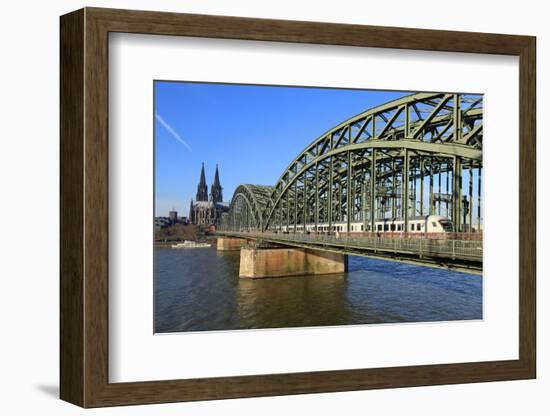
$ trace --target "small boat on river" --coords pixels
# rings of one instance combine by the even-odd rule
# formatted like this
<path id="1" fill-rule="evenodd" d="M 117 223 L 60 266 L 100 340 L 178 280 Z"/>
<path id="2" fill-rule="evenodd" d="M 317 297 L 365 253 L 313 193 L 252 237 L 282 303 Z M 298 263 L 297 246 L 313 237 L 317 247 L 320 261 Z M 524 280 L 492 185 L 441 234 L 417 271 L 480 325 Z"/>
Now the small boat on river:
<path id="1" fill-rule="evenodd" d="M 171 245 L 172 248 L 178 248 L 176 249 L 183 248 L 206 248 L 211 247 L 211 244 L 207 243 L 203 243 L 187 240 L 186 239 L 183 243 L 179 243 Z"/>

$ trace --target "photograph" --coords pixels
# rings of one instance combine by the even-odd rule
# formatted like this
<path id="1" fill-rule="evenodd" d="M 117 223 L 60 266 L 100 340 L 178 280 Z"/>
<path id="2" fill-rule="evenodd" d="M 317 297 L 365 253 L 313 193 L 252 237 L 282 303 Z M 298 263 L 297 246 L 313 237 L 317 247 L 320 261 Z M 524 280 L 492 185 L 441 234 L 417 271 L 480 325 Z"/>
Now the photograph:
<path id="1" fill-rule="evenodd" d="M 478 320 L 483 320 L 483 94 L 472 92 L 431 92 L 279 85 L 253 85 L 172 80 L 154 80 L 154 94 L 154 333 L 166 333 Z"/>

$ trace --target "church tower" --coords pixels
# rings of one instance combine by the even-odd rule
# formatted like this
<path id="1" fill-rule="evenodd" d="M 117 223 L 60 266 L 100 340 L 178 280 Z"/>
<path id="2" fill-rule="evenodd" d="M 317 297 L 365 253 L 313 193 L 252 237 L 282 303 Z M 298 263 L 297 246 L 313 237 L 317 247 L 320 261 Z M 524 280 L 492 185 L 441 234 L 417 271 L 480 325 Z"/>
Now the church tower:
<path id="1" fill-rule="evenodd" d="M 197 187 L 196 201 L 208 201 L 208 190 L 205 177 L 204 167 L 204 163 L 203 161 L 202 166 L 200 178 L 200 181 Z"/>
<path id="2" fill-rule="evenodd" d="M 220 183 L 219 176 L 218 165 L 216 165 L 216 169 L 215 174 L 214 181 L 211 187 L 211 189 L 210 200 L 214 203 L 218 203 L 223 201 L 222 188 Z"/>

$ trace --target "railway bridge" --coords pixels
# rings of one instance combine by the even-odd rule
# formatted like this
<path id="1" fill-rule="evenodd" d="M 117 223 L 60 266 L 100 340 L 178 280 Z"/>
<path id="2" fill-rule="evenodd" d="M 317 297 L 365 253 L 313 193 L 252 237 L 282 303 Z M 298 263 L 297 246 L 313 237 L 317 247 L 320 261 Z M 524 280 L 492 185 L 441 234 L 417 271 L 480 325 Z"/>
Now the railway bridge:
<path id="1" fill-rule="evenodd" d="M 338 255 L 357 254 L 480 272 L 482 268 L 482 184 L 483 100 L 481 95 L 446 93 L 417 93 L 377 106 L 340 123 L 311 142 L 287 167 L 273 186 L 241 185 L 235 190 L 228 213 L 224 215 L 218 229 L 220 238 L 238 238 L 255 244 L 257 249 L 269 243 L 274 248 L 283 247 L 331 253 Z M 452 232 L 429 233 L 429 218 L 446 218 L 452 226 Z"/>

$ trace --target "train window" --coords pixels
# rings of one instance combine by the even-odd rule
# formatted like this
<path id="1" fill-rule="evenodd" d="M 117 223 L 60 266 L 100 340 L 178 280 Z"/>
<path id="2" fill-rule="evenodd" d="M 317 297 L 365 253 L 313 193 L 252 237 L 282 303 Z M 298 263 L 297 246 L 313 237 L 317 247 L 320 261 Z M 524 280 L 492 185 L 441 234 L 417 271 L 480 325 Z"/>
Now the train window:
<path id="1" fill-rule="evenodd" d="M 382 231 L 382 225 L 380 224 L 377 225 L 377 230 L 380 231 Z"/>
<path id="2" fill-rule="evenodd" d="M 414 232 L 414 224 L 411 224 L 410 228 L 412 232 L 413 230 Z"/>
<path id="3" fill-rule="evenodd" d="M 419 231 L 421 230 L 421 224 L 419 223 L 417 223 L 417 229 L 416 227 L 417 231 Z"/>
<path id="4" fill-rule="evenodd" d="M 361 227 L 361 231 L 364 231 L 364 226 L 362 223 Z"/>
<path id="5" fill-rule="evenodd" d="M 390 230 L 393 231 L 397 230 L 396 229 L 396 225 L 395 224 L 391 224 L 390 226 Z"/>
<path id="6" fill-rule="evenodd" d="M 432 227 L 437 228 L 437 223 L 434 221 L 432 221 L 431 225 L 432 223 Z"/>
<path id="7" fill-rule="evenodd" d="M 446 220 L 441 220 L 440 223 L 443 228 L 446 232 L 452 232 L 453 229 L 452 224 L 450 221 Z"/>
<path id="8" fill-rule="evenodd" d="M 389 230 L 388 224 L 384 224 L 384 231 L 388 231 L 388 228 Z"/>

